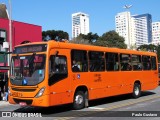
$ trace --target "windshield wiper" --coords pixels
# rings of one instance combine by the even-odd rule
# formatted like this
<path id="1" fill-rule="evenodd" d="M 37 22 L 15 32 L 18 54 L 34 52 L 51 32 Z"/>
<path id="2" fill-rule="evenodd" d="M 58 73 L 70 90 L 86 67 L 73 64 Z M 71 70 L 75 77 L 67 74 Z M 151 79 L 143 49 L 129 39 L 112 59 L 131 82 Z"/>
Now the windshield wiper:
<path id="1" fill-rule="evenodd" d="M 27 65 L 29 64 L 29 75 L 31 76 L 33 72 L 33 64 L 36 53 L 33 53 L 29 59 Z"/>
<path id="2" fill-rule="evenodd" d="M 36 53 L 33 53 L 29 59 L 27 63 L 27 65 L 32 63 L 35 57 Z"/>

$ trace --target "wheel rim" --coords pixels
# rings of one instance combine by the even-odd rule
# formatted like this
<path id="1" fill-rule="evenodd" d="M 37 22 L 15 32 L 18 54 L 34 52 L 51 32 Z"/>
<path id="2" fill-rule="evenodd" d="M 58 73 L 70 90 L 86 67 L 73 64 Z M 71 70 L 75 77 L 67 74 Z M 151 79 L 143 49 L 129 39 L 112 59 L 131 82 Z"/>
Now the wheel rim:
<path id="1" fill-rule="evenodd" d="M 139 88 L 137 87 L 136 86 L 134 92 L 135 90 L 135 95 L 138 96 L 139 94 Z"/>
<path id="2" fill-rule="evenodd" d="M 83 96 L 81 95 L 77 95 L 75 98 L 75 103 L 79 105 L 83 103 Z"/>

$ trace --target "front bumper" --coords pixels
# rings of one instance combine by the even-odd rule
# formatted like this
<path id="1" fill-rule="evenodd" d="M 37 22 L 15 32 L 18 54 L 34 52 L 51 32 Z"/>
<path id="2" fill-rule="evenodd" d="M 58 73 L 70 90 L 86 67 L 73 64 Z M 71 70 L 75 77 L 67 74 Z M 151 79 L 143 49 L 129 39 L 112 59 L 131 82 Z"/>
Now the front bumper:
<path id="1" fill-rule="evenodd" d="M 14 97 L 10 95 L 9 96 L 9 103 L 12 104 L 17 104 L 26 103 L 26 105 L 31 106 L 46 107 L 50 106 L 49 105 L 49 98 L 48 100 L 49 96 L 47 95 L 45 95 L 38 98 L 22 98 Z"/>

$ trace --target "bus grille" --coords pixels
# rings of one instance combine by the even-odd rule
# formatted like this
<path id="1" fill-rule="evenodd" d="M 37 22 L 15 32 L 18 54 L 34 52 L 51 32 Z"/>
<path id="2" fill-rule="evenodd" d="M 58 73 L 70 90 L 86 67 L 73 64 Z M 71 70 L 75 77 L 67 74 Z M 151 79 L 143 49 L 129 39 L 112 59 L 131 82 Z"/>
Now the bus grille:
<path id="1" fill-rule="evenodd" d="M 17 88 L 13 88 L 11 89 L 15 91 L 26 92 L 33 92 L 37 89 L 23 89 L 25 88 L 21 89 Z"/>
<path id="2" fill-rule="evenodd" d="M 31 105 L 33 101 L 34 100 L 25 100 L 14 98 L 12 99 L 18 104 L 21 102 L 25 102 L 27 105 Z"/>

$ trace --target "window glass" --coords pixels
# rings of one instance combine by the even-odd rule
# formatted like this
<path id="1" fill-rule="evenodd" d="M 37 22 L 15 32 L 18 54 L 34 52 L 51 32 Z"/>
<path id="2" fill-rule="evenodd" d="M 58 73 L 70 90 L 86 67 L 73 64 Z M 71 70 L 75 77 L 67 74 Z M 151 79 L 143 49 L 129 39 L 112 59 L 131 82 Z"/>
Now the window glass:
<path id="1" fill-rule="evenodd" d="M 156 61 L 156 57 L 154 57 L 152 56 L 151 58 L 152 70 L 156 70 L 157 68 Z"/>
<path id="2" fill-rule="evenodd" d="M 128 54 L 120 54 L 120 58 L 121 70 L 124 71 L 131 71 L 132 69 L 131 60 L 131 56 Z"/>
<path id="3" fill-rule="evenodd" d="M 3 42 L 5 42 L 7 37 L 6 32 L 5 30 L 0 29 L 0 46 L 2 47 L 3 46 Z"/>
<path id="4" fill-rule="evenodd" d="M 48 83 L 50 86 L 59 81 L 64 79 L 68 77 L 67 61 L 67 60 L 66 56 L 56 55 L 57 56 L 53 55 L 52 55 L 50 56 L 49 69 L 49 79 Z"/>
<path id="5" fill-rule="evenodd" d="M 89 54 L 89 67 L 90 71 L 93 71 L 91 72 L 96 71 L 104 71 L 105 70 L 104 59 L 104 53 L 102 52 L 90 51 Z"/>
<path id="6" fill-rule="evenodd" d="M 7 60 L 8 59 L 7 57 L 9 56 L 7 54 L 3 54 L 8 51 L 7 50 L 3 48 L 4 47 L 3 42 L 6 42 L 6 31 L 5 30 L 0 29 L 0 51 L 4 51 L 0 54 L 0 66 L 6 66 Z M 3 52 L 4 52 L 4 53 Z"/>
<path id="7" fill-rule="evenodd" d="M 105 57 L 106 55 L 106 70 L 109 71 L 118 71 L 119 69 L 118 55 L 118 53 L 106 53 Z"/>
<path id="8" fill-rule="evenodd" d="M 139 55 L 132 55 L 132 62 L 133 70 L 137 71 L 142 70 L 141 56 Z"/>
<path id="9" fill-rule="evenodd" d="M 67 73 L 67 64 L 66 57 L 64 56 L 51 56 L 50 67 L 50 73 Z"/>
<path id="10" fill-rule="evenodd" d="M 46 56 L 42 54 L 34 54 L 32 55 L 17 56 L 13 56 L 11 60 L 11 66 L 10 71 L 11 79 L 11 83 L 15 85 L 36 85 L 44 80 L 45 68 L 45 66 Z M 23 84 L 25 83 L 23 83 L 24 77 L 27 82 L 27 83 Z"/>
<path id="11" fill-rule="evenodd" d="M 83 50 L 72 50 L 71 53 L 71 59 L 72 71 L 75 72 L 87 72 L 88 70 L 87 54 L 87 52 Z"/>
<path id="12" fill-rule="evenodd" d="M 143 70 L 151 70 L 151 65 L 150 56 L 142 56 L 143 68 Z"/>

